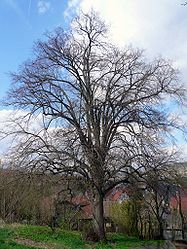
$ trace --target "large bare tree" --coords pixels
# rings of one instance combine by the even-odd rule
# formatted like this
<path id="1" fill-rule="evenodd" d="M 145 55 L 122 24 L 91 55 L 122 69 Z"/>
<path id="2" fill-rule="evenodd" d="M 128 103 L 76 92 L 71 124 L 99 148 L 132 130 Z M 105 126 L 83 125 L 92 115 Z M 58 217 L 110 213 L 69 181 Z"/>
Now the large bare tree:
<path id="1" fill-rule="evenodd" d="M 112 45 L 107 37 L 107 29 L 105 24 L 95 12 L 88 14 L 82 14 L 71 22 L 71 27 L 68 32 L 64 32 L 62 28 L 58 28 L 54 32 L 46 35 L 46 40 L 37 42 L 34 49 L 34 57 L 23 64 L 17 73 L 12 74 L 13 84 L 8 95 L 8 102 L 18 108 L 24 109 L 33 115 L 42 114 L 45 126 L 43 131 L 37 134 L 28 133 L 27 142 L 22 140 L 21 152 L 30 159 L 21 160 L 31 167 L 39 168 L 84 179 L 83 182 L 93 206 L 93 217 L 95 230 L 101 240 L 105 239 L 103 207 L 103 198 L 107 192 L 118 184 L 128 180 L 129 175 L 134 175 L 139 172 L 145 172 L 144 161 L 159 152 L 159 147 L 169 127 L 178 126 L 165 109 L 166 99 L 171 99 L 177 102 L 183 99 L 184 91 L 178 79 L 178 73 L 168 61 L 158 58 L 151 62 L 145 59 L 142 51 L 130 47 L 120 48 Z"/>

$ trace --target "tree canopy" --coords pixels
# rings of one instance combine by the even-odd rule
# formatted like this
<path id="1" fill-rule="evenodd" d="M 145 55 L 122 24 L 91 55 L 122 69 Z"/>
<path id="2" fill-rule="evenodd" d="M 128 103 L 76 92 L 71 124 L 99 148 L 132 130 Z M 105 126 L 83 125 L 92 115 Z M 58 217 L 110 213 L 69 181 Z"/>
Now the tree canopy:
<path id="1" fill-rule="evenodd" d="M 35 44 L 33 58 L 25 62 L 16 73 L 12 74 L 13 85 L 8 94 L 8 103 L 19 109 L 24 109 L 32 115 L 42 115 L 44 123 L 43 130 L 37 133 L 32 133 L 22 127 L 19 135 L 23 134 L 19 149 L 21 161 L 32 167 L 81 178 L 85 189 L 89 190 L 89 196 L 93 206 L 93 218 L 96 232 L 101 240 L 105 238 L 103 210 L 103 198 L 108 191 L 120 183 L 127 182 L 130 176 L 139 175 L 152 167 L 152 162 L 158 160 L 162 156 L 161 145 L 169 128 L 178 126 L 177 122 L 167 111 L 165 98 L 170 98 L 177 103 L 183 100 L 185 93 L 178 77 L 178 71 L 174 69 L 171 63 L 161 58 L 150 61 L 144 57 L 143 51 L 129 47 L 120 48 L 110 43 L 106 25 L 94 11 L 88 14 L 82 13 L 72 21 L 70 29 L 66 32 L 60 27 L 53 32 L 46 35 L 46 39 Z"/>

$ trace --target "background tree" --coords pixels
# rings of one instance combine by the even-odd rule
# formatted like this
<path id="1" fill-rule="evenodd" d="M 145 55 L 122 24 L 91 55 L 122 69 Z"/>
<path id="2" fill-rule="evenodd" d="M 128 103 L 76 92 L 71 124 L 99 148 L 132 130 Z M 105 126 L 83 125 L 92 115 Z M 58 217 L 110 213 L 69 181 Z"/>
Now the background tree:
<path id="1" fill-rule="evenodd" d="M 174 164 L 173 169 L 173 184 L 175 184 L 175 191 L 172 196 L 175 200 L 176 204 L 176 210 L 174 210 L 174 217 L 180 216 L 180 222 L 178 221 L 179 224 L 181 224 L 182 235 L 182 239 L 185 239 L 185 230 L 186 216 L 184 211 L 183 210 L 184 201 L 183 200 L 183 196 L 185 196 L 185 194 L 187 186 L 187 177 L 186 172 L 187 166 L 186 162 L 181 162 L 183 163 L 178 163 Z"/>
<path id="2" fill-rule="evenodd" d="M 169 213 L 170 200 L 176 189 L 175 184 L 175 172 L 174 167 L 176 160 L 177 154 L 173 153 L 169 156 L 165 154 L 160 155 L 156 155 L 147 161 L 147 168 L 149 168 L 144 176 L 141 176 L 144 180 L 145 187 L 143 196 L 143 200 L 144 210 L 146 215 L 142 213 L 148 221 L 146 225 L 147 227 L 148 237 L 155 238 L 163 239 L 163 232 L 166 227 L 166 218 Z"/>
<path id="3" fill-rule="evenodd" d="M 169 213 L 170 201 L 171 197 L 175 195 L 176 189 L 176 178 L 174 167 L 176 158 L 173 154 L 169 156 L 164 154 L 160 155 L 156 154 L 146 162 L 144 159 L 144 167 L 146 170 L 146 172 L 140 172 L 133 174 L 129 177 L 129 182 L 126 187 L 129 192 L 129 200 L 122 203 L 116 203 L 111 206 L 111 217 L 115 223 L 125 229 L 125 230 L 129 235 L 138 236 L 145 239 L 151 239 L 156 238 L 163 239 L 163 232 L 166 228 L 166 218 Z"/>
<path id="4" fill-rule="evenodd" d="M 141 205 L 141 203 L 140 203 L 132 197 L 130 200 L 126 200 L 121 203 L 116 202 L 111 204 L 109 212 L 110 212 L 110 217 L 117 227 L 118 231 L 122 232 L 122 231 L 126 234 L 133 236 L 139 237 L 140 236 L 138 226 L 139 219 L 138 221 L 138 215 L 140 211 Z"/>
<path id="5" fill-rule="evenodd" d="M 18 133 L 20 134 L 26 133 L 25 140 L 21 140 L 20 152 L 21 162 L 31 167 L 47 170 L 84 179 L 84 188 L 89 189 L 88 194 L 93 207 L 93 218 L 95 230 L 101 240 L 105 239 L 103 208 L 103 199 L 106 193 L 115 186 L 126 181 L 133 172 L 145 172 L 144 162 L 160 151 L 161 137 L 164 138 L 164 133 L 168 131 L 168 127 L 173 127 L 177 125 L 171 118 L 164 107 L 166 97 L 178 101 L 182 100 L 184 93 L 183 89 L 178 79 L 178 73 L 170 63 L 160 58 L 150 62 L 144 58 L 142 51 L 128 47 L 122 49 L 112 45 L 107 37 L 107 27 L 95 12 L 88 14 L 82 14 L 73 20 L 69 32 L 64 32 L 62 28 L 56 29 L 53 33 L 47 34 L 46 40 L 36 42 L 33 59 L 29 60 L 22 65 L 17 73 L 12 74 L 13 85 L 7 97 L 9 103 L 17 108 L 24 109 L 31 115 L 42 114 L 44 122 L 44 130 L 39 133 L 32 134 L 26 130 Z"/>
<path id="6" fill-rule="evenodd" d="M 0 171 L 0 215 L 3 220 L 7 222 L 24 222 L 36 224 L 49 224 L 50 219 L 53 214 L 54 192 L 54 183 L 49 176 L 45 176 L 41 175 L 31 174 L 22 170 L 10 169 L 5 169 L 1 168 Z"/>

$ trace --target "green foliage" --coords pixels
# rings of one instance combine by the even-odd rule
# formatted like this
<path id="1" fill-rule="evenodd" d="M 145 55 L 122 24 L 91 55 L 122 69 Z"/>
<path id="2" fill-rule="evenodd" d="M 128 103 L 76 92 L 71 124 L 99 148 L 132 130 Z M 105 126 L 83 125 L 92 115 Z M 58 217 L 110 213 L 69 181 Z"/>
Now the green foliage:
<path id="1" fill-rule="evenodd" d="M 75 211 L 70 207 L 66 207 L 66 210 L 62 212 L 62 211 L 61 209 L 61 214 L 59 218 L 60 219 L 59 223 L 59 227 L 64 230 L 71 230 L 72 228 L 72 218 L 74 217 Z"/>
<path id="2" fill-rule="evenodd" d="M 115 224 L 119 226 L 126 234 L 134 236 L 138 236 L 139 235 L 138 230 L 138 214 L 140 209 L 140 205 L 138 201 L 132 200 L 127 200 L 121 203 L 115 203 L 111 205 L 110 209 L 110 213 L 111 217 Z"/>

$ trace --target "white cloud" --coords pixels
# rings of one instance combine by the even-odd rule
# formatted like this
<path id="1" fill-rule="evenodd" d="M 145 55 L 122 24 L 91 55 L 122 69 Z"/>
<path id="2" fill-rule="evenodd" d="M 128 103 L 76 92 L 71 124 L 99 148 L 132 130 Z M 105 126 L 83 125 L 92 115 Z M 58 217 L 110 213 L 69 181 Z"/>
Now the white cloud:
<path id="1" fill-rule="evenodd" d="M 187 57 L 187 45 L 186 47 L 187 34 L 186 29 L 187 25 L 187 21 L 186 17 L 187 13 L 187 7 L 181 6 L 181 2 L 177 0 L 136 0 L 117 0 L 113 1 L 103 0 L 70 0 L 68 3 L 68 7 L 65 11 L 66 15 L 73 12 L 73 8 L 77 10 L 80 8 L 84 11 L 88 11 L 92 8 L 99 12 L 104 19 L 110 24 L 112 41 L 122 46 L 131 44 L 135 47 L 146 49 L 149 56 L 156 56 L 160 54 L 175 61 L 179 68 L 187 70 L 187 62 L 183 59 Z"/>
<path id="2" fill-rule="evenodd" d="M 64 12 L 64 17 L 67 18 L 71 18 L 74 13 L 75 11 L 76 13 L 76 9 L 79 7 L 80 1 L 81 0 L 69 0 L 67 5 L 69 6 L 67 8 Z"/>
<path id="3" fill-rule="evenodd" d="M 42 114 L 40 114 L 36 116 L 29 116 L 29 119 L 28 117 L 29 113 L 25 111 L 21 110 L 10 110 L 2 109 L 4 110 L 0 110 L 0 155 L 3 154 L 13 146 L 21 139 L 22 139 L 22 133 L 24 136 L 24 130 L 29 131 L 27 132 L 38 133 L 43 127 L 43 119 Z M 19 130 L 19 134 L 17 133 Z"/>
<path id="4" fill-rule="evenodd" d="M 180 4 L 184 1 L 174 0 L 124 0 L 117 0 L 113 1 L 103 0 L 69 0 L 68 7 L 65 12 L 65 14 L 70 16 L 81 9 L 85 12 L 87 12 L 93 9 L 100 13 L 101 16 L 109 25 L 111 40 L 116 44 L 120 46 L 130 45 L 146 50 L 146 55 L 152 58 L 160 55 L 166 59 L 170 59 L 173 63 L 182 73 L 181 80 L 187 84 L 187 28 L 187 6 L 183 6 Z M 179 145 L 181 142 L 181 150 L 184 156 L 187 155 L 187 146 L 185 145 L 184 138 L 181 138 L 181 135 L 176 135 Z M 187 120 L 186 115 L 180 114 L 180 119 L 183 121 Z M 176 110 L 172 110 L 174 113 Z"/>
<path id="5" fill-rule="evenodd" d="M 50 2 L 41 0 L 37 2 L 39 3 L 37 5 L 38 11 L 39 14 L 44 14 L 48 11 L 49 11 L 51 6 Z"/>

